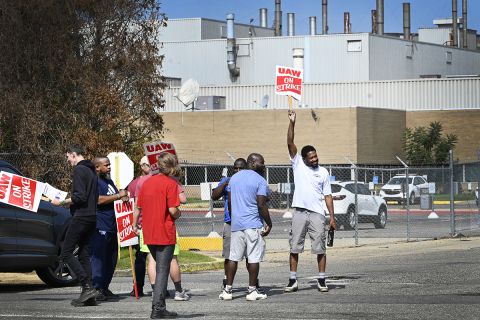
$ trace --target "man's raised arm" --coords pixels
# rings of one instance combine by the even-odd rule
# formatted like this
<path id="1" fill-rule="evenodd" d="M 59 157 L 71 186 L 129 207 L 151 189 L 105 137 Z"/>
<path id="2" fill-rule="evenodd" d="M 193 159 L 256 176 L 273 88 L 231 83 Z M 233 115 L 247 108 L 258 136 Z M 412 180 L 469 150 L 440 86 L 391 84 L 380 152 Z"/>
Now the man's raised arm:
<path id="1" fill-rule="evenodd" d="M 296 116 L 296 114 L 294 110 L 289 110 L 288 113 L 289 121 L 289 125 L 287 135 L 287 144 L 289 152 L 290 158 L 294 158 L 296 156 L 297 152 L 297 148 L 295 144 L 294 143 L 294 131 Z"/>

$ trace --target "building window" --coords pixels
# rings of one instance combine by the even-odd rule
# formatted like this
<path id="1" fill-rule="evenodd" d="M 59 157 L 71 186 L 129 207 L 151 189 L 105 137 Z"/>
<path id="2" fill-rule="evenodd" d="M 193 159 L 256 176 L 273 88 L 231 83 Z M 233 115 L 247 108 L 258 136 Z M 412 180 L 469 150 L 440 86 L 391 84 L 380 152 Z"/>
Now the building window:
<path id="1" fill-rule="evenodd" d="M 361 52 L 362 50 L 362 41 L 360 40 L 347 40 L 347 52 Z"/>
<path id="2" fill-rule="evenodd" d="M 407 59 L 413 59 L 413 44 L 407 44 L 405 47 L 405 55 Z"/>
<path id="3" fill-rule="evenodd" d="M 448 51 L 447 53 L 446 51 L 446 64 L 452 64 L 452 52 Z"/>

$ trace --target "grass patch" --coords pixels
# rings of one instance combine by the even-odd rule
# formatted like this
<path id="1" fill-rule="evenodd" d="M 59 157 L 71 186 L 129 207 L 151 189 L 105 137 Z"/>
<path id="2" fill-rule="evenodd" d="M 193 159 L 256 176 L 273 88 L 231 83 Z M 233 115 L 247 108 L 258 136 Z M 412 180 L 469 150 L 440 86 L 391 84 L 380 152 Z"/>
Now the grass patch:
<path id="1" fill-rule="evenodd" d="M 217 259 L 211 257 L 197 252 L 187 251 L 183 251 L 181 250 L 179 255 L 178 260 L 180 264 L 180 268 L 182 272 L 193 272 L 209 270 L 216 270 L 223 269 L 223 260 Z M 131 269 L 130 259 L 129 252 L 128 248 L 122 248 L 120 251 L 120 256 L 117 265 L 116 270 L 127 270 Z M 135 250 L 132 249 L 133 258 L 134 260 Z"/>

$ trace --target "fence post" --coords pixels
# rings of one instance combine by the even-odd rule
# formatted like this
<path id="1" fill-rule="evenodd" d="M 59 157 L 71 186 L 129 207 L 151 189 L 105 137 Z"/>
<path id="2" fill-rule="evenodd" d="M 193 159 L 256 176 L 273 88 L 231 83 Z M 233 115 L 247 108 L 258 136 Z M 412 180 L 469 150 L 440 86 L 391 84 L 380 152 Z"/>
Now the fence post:
<path id="1" fill-rule="evenodd" d="M 358 169 L 356 165 L 352 164 L 354 172 L 354 178 L 355 178 L 354 182 L 355 188 L 355 226 L 354 230 L 355 246 L 358 246 L 358 188 L 357 184 L 358 178 Z"/>
<path id="2" fill-rule="evenodd" d="M 409 189 L 409 166 L 397 156 L 396 157 L 402 164 L 405 168 L 405 176 L 406 176 L 404 192 L 405 202 L 406 206 L 407 224 L 407 242 L 411 241 L 410 240 L 410 210 Z"/>
<path id="3" fill-rule="evenodd" d="M 456 230 L 455 224 L 455 220 L 454 199 L 454 187 L 453 185 L 454 181 L 454 177 L 453 156 L 453 150 L 449 150 L 449 159 L 450 179 L 450 212 L 451 232 L 451 237 L 455 236 L 455 228 Z"/>

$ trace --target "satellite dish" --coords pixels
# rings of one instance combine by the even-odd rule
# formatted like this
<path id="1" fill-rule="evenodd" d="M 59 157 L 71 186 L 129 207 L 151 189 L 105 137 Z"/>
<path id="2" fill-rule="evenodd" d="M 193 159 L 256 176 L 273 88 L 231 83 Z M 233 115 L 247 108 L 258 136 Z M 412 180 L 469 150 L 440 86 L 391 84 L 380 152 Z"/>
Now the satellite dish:
<path id="1" fill-rule="evenodd" d="M 198 98 L 199 92 L 199 86 L 198 82 L 192 79 L 188 79 L 181 87 L 176 97 L 185 107 L 187 107 L 195 102 L 194 101 Z M 192 107 L 192 111 L 195 109 L 193 105 Z"/>
<path id="2" fill-rule="evenodd" d="M 262 108 L 267 108 L 268 106 L 269 99 L 269 95 L 264 95 L 261 101 L 261 104 L 260 104 Z"/>

